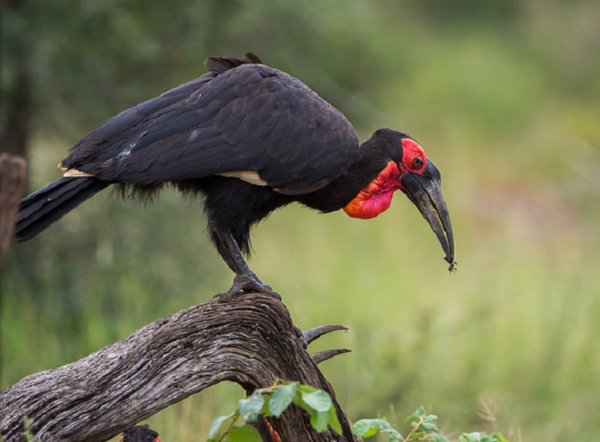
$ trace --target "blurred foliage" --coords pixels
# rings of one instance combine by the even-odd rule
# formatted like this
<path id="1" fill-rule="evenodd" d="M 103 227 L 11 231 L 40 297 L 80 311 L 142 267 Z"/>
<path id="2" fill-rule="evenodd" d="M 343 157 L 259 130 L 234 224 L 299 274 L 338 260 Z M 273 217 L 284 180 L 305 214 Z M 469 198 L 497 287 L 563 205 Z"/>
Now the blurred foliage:
<path id="1" fill-rule="evenodd" d="M 448 277 L 437 240 L 412 205 L 400 194 L 388 212 L 369 222 L 349 219 L 342 213 L 321 216 L 296 206 L 277 213 L 255 230 L 252 269 L 282 295 L 298 326 L 304 329 L 329 322 L 350 326 L 349 333 L 324 338 L 310 350 L 344 347 L 354 351 L 322 366 L 350 418 L 408 412 L 418 403 L 431 404 L 435 413 L 452 420 L 440 423 L 445 435 L 463 427 L 502 432 L 511 440 L 598 440 L 600 392 L 599 299 L 600 75 L 600 3 L 590 0 L 472 1 L 360 0 L 305 2 L 294 0 L 172 0 L 107 0 L 11 0 L 2 4 L 2 95 L 15 85 L 14 54 L 27 57 L 31 88 L 30 189 L 34 190 L 61 176 L 54 167 L 81 136 L 112 115 L 204 73 L 203 60 L 208 55 L 239 55 L 252 50 L 267 63 L 299 78 L 349 116 L 363 140 L 378 127 L 394 127 L 416 137 L 440 169 L 457 239 L 458 273 Z M 144 324 L 205 300 L 229 287 L 232 276 L 207 240 L 200 205 L 167 191 L 148 207 L 99 194 L 32 242 L 11 246 L 1 279 L 1 389 L 28 374 L 70 362 L 130 334 Z M 169 408 L 150 420 L 164 440 L 195 440 L 207 434 L 212 419 L 232 408 L 240 394 L 236 386 L 221 385 Z"/>
<path id="2" fill-rule="evenodd" d="M 311 427 L 318 433 L 322 433 L 330 427 L 337 433 L 341 434 L 342 430 L 333 401 L 328 393 L 308 385 L 304 385 L 297 382 L 287 381 L 276 379 L 273 385 L 259 389 L 255 389 L 248 399 L 239 399 L 237 408 L 229 414 L 218 417 L 211 424 L 207 442 L 234 442 L 235 440 L 260 442 L 262 439 L 257 429 L 249 424 L 259 421 L 259 416 L 279 418 L 292 403 L 300 407 L 309 414 Z M 235 423 L 242 424 L 234 427 Z M 246 433 L 244 438 L 239 436 Z"/>

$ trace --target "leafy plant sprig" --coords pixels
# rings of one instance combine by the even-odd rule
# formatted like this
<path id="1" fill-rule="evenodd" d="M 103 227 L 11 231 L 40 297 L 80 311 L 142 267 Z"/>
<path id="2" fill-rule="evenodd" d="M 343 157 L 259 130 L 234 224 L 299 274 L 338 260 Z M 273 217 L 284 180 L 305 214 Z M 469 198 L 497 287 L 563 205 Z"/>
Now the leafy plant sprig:
<path id="1" fill-rule="evenodd" d="M 324 391 L 296 382 L 289 382 L 278 379 L 273 386 L 261 389 L 256 389 L 250 397 L 240 400 L 237 409 L 228 415 L 221 416 L 214 420 L 210 428 L 208 442 L 261 442 L 261 438 L 257 430 L 249 424 L 257 421 L 259 416 L 279 418 L 284 411 L 293 403 L 309 413 L 311 425 L 319 434 L 330 427 L 340 435 L 342 430 L 330 396 Z M 380 433 L 388 433 L 388 442 L 411 442 L 415 441 L 450 442 L 445 436 L 440 435 L 436 424 L 437 416 L 428 414 L 422 405 L 411 415 L 406 418 L 404 423 L 413 427 L 405 438 L 385 419 L 363 419 L 353 423 L 352 434 L 361 437 L 370 437 Z M 459 438 L 459 442 L 510 442 L 500 433 L 493 433 L 489 435 L 483 432 L 463 433 Z M 224 430 L 223 424 L 231 420 Z M 239 426 L 235 425 L 240 420 L 244 423 Z"/>
<path id="2" fill-rule="evenodd" d="M 437 416 L 427 414 L 427 411 L 421 406 L 410 416 L 405 419 L 405 424 L 413 426 L 411 430 L 405 438 L 384 419 L 363 419 L 354 423 L 352 430 L 352 434 L 362 437 L 368 437 L 373 436 L 378 433 L 389 433 L 388 442 L 407 442 L 424 440 L 434 442 L 450 442 L 444 436 L 440 435 L 436 424 Z M 501 433 L 494 433 L 489 435 L 483 433 L 463 433 L 459 438 L 459 442 L 509 442 Z"/>
<path id="3" fill-rule="evenodd" d="M 266 417 L 273 416 L 277 418 L 293 403 L 297 405 L 309 413 L 311 425 L 315 430 L 320 433 L 326 430 L 328 426 L 338 433 L 343 432 L 330 396 L 325 392 L 308 385 L 304 385 L 297 382 L 289 382 L 277 379 L 273 386 L 261 389 L 256 389 L 250 397 L 239 401 L 238 408 L 228 415 L 221 416 L 214 420 L 210 427 L 208 442 L 261 442 L 261 437 L 254 427 L 244 424 L 256 422 L 259 415 Z M 224 423 L 230 419 L 231 421 L 225 430 L 221 431 Z M 243 422 L 242 426 L 234 426 L 240 418 Z"/>

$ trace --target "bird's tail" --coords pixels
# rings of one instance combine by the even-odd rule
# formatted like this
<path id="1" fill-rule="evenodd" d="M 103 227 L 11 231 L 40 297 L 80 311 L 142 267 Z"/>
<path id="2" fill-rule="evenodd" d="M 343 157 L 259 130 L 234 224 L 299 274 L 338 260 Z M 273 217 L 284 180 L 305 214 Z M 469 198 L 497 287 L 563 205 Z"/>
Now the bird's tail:
<path id="1" fill-rule="evenodd" d="M 82 203 L 107 187 L 111 183 L 92 177 L 63 177 L 23 199 L 20 204 L 15 234 L 19 242 L 27 241 L 40 233 Z"/>

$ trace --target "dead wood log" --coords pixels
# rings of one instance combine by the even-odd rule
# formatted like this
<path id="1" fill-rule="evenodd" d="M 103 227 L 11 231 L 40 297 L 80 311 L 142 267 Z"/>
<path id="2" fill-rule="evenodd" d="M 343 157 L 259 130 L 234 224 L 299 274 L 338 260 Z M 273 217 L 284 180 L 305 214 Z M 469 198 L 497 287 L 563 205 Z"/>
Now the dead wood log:
<path id="1" fill-rule="evenodd" d="M 26 163 L 24 159 L 6 154 L 0 154 L 0 268 L 2 268 L 3 258 L 8 248 L 10 240 L 13 234 L 16 217 L 26 178 Z"/>
<path id="2" fill-rule="evenodd" d="M 248 294 L 228 303 L 214 301 L 203 303 L 147 325 L 129 337 L 71 364 L 28 376 L 0 393 L 0 430 L 6 442 L 26 441 L 23 434 L 23 417 L 34 419 L 30 432 L 45 442 L 62 441 L 105 441 L 165 408 L 219 382 L 230 381 L 238 383 L 250 394 L 254 389 L 272 385 L 276 378 L 297 381 L 324 390 L 332 396 L 344 434 L 340 436 L 331 430 L 318 434 L 311 428 L 308 414 L 293 404 L 279 419 L 272 419 L 271 423 L 284 441 L 356 441 L 346 417 L 335 398 L 335 392 L 305 349 L 307 341 L 293 324 L 288 311 L 281 302 L 260 294 Z"/>

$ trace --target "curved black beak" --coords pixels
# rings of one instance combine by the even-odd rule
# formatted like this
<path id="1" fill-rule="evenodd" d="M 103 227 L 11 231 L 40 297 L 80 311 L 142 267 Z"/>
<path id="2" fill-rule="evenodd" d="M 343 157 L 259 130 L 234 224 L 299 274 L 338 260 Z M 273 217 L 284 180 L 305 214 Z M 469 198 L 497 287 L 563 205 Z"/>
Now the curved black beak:
<path id="1" fill-rule="evenodd" d="M 453 232 L 450 218 L 447 207 L 441 192 L 441 178 L 440 173 L 436 166 L 429 160 L 427 167 L 421 174 L 418 174 L 409 172 L 403 175 L 401 179 L 402 190 L 416 206 L 422 215 L 428 222 L 439 240 L 446 255 L 445 259 L 450 265 L 449 271 L 454 269 L 454 245 Z"/>

